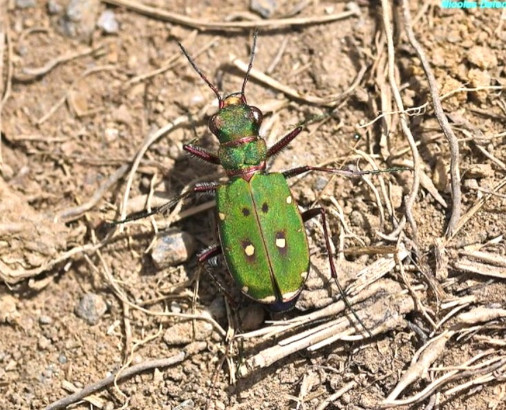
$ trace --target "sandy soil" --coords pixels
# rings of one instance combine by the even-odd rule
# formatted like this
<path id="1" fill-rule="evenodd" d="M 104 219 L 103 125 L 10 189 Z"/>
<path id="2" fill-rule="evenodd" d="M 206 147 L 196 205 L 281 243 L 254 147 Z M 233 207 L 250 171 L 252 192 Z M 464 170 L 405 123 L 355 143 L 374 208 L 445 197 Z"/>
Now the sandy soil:
<path id="1" fill-rule="evenodd" d="M 506 409 L 505 309 L 506 281 L 505 101 L 505 10 L 446 10 L 436 2 L 411 2 L 412 27 L 435 77 L 459 154 L 461 201 L 452 200 L 451 147 L 435 115 L 426 74 L 406 34 L 402 7 L 392 9 L 394 88 L 388 74 L 389 57 L 381 4 L 361 1 L 353 5 L 361 14 L 330 18 L 347 11 L 345 2 L 261 1 L 273 22 L 260 28 L 253 72 L 246 88 L 247 100 L 265 113 L 262 134 L 271 145 L 302 122 L 305 131 L 269 163 L 270 170 L 279 171 L 307 164 L 349 169 L 412 167 L 415 150 L 404 129 L 410 129 L 419 159 L 417 173 L 408 170 L 350 178 L 317 172 L 288 180 L 300 208 L 325 207 L 340 281 L 347 289 L 354 310 L 372 335 L 362 329 L 329 280 L 329 264 L 319 218 L 306 223 L 313 268 L 295 310 L 273 316 L 238 293 L 220 258 L 209 273 L 197 265 L 195 253 L 217 242 L 212 197 L 196 196 L 177 204 L 175 211 L 112 229 L 104 223 L 163 203 L 198 181 L 226 181 L 222 169 L 187 156 L 181 146 L 193 140 L 212 152 L 219 146 L 207 127 L 207 120 L 216 110 L 216 98 L 184 58 L 175 40 L 182 41 L 204 74 L 225 94 L 240 91 L 244 76 L 237 61 L 248 63 L 254 25 L 267 23 L 246 2 L 209 0 L 191 8 L 185 1 L 149 1 L 152 10 L 168 10 L 175 15 L 117 6 L 121 1 L 88 2 L 78 15 L 63 2 L 9 1 L 0 12 L 1 55 L 0 302 L 0 409 L 39 409 L 133 365 L 140 365 L 130 377 L 110 382 L 71 407 L 77 409 L 325 409 L 415 408 L 420 409 Z M 160 239 L 171 226 L 173 249 Z M 456 209 L 461 211 L 457 224 L 447 229 Z M 116 20 L 103 22 L 105 10 L 112 11 Z M 400 115 L 398 91 L 407 114 Z"/>

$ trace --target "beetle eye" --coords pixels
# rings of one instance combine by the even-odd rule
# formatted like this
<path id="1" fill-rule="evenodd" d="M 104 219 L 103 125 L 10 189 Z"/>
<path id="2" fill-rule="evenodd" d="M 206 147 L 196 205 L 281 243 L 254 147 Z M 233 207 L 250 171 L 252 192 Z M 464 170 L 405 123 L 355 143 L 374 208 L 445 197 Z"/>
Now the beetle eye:
<path id="1" fill-rule="evenodd" d="M 260 125 L 263 119 L 263 115 L 262 112 L 256 107 L 252 106 L 250 107 L 251 111 L 251 114 L 257 125 Z"/>
<path id="2" fill-rule="evenodd" d="M 217 115 L 215 114 L 216 115 L 212 115 L 209 120 L 209 128 L 213 134 L 218 135 L 219 129 L 219 125 L 217 124 L 219 120 L 217 119 Z"/>

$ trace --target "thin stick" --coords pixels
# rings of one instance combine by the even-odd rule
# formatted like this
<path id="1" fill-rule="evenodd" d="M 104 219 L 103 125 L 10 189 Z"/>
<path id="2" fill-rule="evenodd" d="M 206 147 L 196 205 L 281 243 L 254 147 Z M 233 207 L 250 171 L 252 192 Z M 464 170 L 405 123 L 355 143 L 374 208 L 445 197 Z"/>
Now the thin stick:
<path id="1" fill-rule="evenodd" d="M 341 102 L 343 98 L 347 96 L 356 85 L 357 85 L 355 80 L 347 92 L 334 94 L 322 98 L 317 96 L 300 94 L 298 91 L 276 80 L 257 69 L 253 68 L 250 71 L 250 76 L 276 90 L 280 91 L 289 97 L 311 104 L 320 105 L 331 108 L 336 107 Z M 248 72 L 249 65 L 238 58 L 232 55 L 229 62 L 235 67 L 244 73 Z M 361 70 L 356 78 L 361 79 L 365 70 Z"/>
<path id="2" fill-rule="evenodd" d="M 96 392 L 113 383 L 117 380 L 122 380 L 143 372 L 159 368 L 169 367 L 181 362 L 186 358 L 189 352 L 185 351 L 182 351 L 168 358 L 149 360 L 125 369 L 119 374 L 113 374 L 97 382 L 87 386 L 78 392 L 52 403 L 45 410 L 54 410 L 64 408 L 78 401 L 95 392 Z"/>
<path id="3" fill-rule="evenodd" d="M 3 94 L 0 101 L 0 170 L 3 164 L 2 149 L 2 114 L 3 108 L 10 95 L 12 82 L 12 43 L 10 38 L 8 20 L 6 16 L 4 20 L 0 20 L 0 82 L 3 77 L 3 67 L 5 44 L 7 44 L 7 54 L 8 58 L 7 63 L 7 73 L 5 85 L 2 89 Z M 7 12 L 3 13 L 5 10 L 1 10 L 3 15 L 7 16 Z"/>
<path id="4" fill-rule="evenodd" d="M 289 26 L 300 26 L 326 23 L 344 19 L 358 15 L 356 10 L 351 10 L 341 13 L 322 16 L 292 18 L 263 20 L 232 22 L 210 22 L 203 19 L 201 20 L 170 12 L 160 8 L 151 7 L 135 1 L 129 0 L 102 0 L 104 3 L 117 6 L 124 7 L 128 9 L 147 16 L 174 23 L 203 30 L 220 30 L 235 31 L 243 29 L 261 28 L 268 29 L 279 28 Z"/>
<path id="5" fill-rule="evenodd" d="M 384 27 L 387 40 L 388 60 L 388 74 L 390 86 L 397 106 L 400 112 L 400 121 L 403 132 L 407 139 L 411 150 L 413 162 L 413 179 L 411 191 L 406 201 L 406 216 L 411 226 L 415 238 L 417 233 L 416 223 L 412 217 L 412 211 L 418 192 L 420 184 L 420 176 L 421 162 L 416 143 L 409 127 L 401 95 L 396 82 L 395 71 L 395 54 L 393 41 L 393 37 L 390 8 L 390 3 L 386 0 L 381 1 L 382 6 Z M 404 221 L 400 221 L 398 228 L 390 236 L 395 236 L 403 230 Z"/>
<path id="6" fill-rule="evenodd" d="M 120 220 L 126 219 L 126 212 L 129 195 L 133 182 L 133 178 L 145 153 L 153 143 L 180 125 L 189 121 L 189 116 L 181 116 L 160 129 L 152 135 L 144 142 L 135 155 L 131 169 L 128 178 L 121 208 Z M 123 231 L 124 225 L 119 225 L 120 232 Z"/>
<path id="7" fill-rule="evenodd" d="M 86 202 L 78 206 L 63 210 L 58 213 L 55 217 L 57 221 L 69 222 L 77 219 L 81 217 L 84 213 L 88 211 L 96 205 L 105 193 L 110 191 L 111 187 L 120 179 L 122 178 L 129 168 L 129 165 L 125 164 L 119 168 L 98 188 L 90 199 Z"/>
<path id="8" fill-rule="evenodd" d="M 447 226 L 446 235 L 447 238 L 453 236 L 458 224 L 461 213 L 461 202 L 462 198 L 460 184 L 459 157 L 459 150 L 457 138 L 454 133 L 442 108 L 436 80 L 426 56 L 424 50 L 415 37 L 412 27 L 409 6 L 406 0 L 401 0 L 404 17 L 404 23 L 407 35 L 410 42 L 422 64 L 426 76 L 428 81 L 435 114 L 438 121 L 449 144 L 451 158 L 450 163 L 451 186 L 452 198 L 452 207 L 450 219 Z"/>
<path id="9" fill-rule="evenodd" d="M 105 245 L 107 241 L 103 241 L 97 244 L 88 244 L 74 247 L 68 251 L 62 253 L 41 266 L 33 269 L 10 269 L 9 266 L 0 261 L 0 279 L 9 285 L 13 285 L 26 279 L 34 277 L 71 258 L 82 253 L 93 252 Z"/>
<path id="10" fill-rule="evenodd" d="M 103 47 L 102 44 L 92 48 L 88 47 L 83 50 L 75 53 L 70 53 L 53 59 L 48 62 L 43 66 L 34 68 L 28 67 L 23 68 L 23 74 L 19 74 L 15 76 L 16 80 L 22 82 L 31 81 L 48 73 L 52 70 L 59 65 L 75 59 L 86 56 L 92 54 L 97 51 Z"/>

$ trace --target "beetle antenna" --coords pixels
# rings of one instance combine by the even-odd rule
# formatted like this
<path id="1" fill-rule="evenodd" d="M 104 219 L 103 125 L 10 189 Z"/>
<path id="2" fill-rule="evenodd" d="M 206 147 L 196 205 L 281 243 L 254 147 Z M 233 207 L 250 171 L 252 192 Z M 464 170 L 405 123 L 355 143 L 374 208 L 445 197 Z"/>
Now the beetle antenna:
<path id="1" fill-rule="evenodd" d="M 222 108 L 223 104 L 223 101 L 218 89 L 215 85 L 211 83 L 198 67 L 181 43 L 178 41 L 177 43 L 193 68 L 199 75 L 202 79 L 211 89 L 215 94 L 217 97 L 219 103 L 219 107 Z"/>
<path id="2" fill-rule="evenodd" d="M 252 68 L 256 49 L 256 45 L 258 34 L 258 29 L 255 29 L 253 36 L 253 41 L 249 64 L 245 75 L 243 83 L 241 93 L 244 100 L 245 97 L 245 88 L 248 81 L 250 72 Z"/>

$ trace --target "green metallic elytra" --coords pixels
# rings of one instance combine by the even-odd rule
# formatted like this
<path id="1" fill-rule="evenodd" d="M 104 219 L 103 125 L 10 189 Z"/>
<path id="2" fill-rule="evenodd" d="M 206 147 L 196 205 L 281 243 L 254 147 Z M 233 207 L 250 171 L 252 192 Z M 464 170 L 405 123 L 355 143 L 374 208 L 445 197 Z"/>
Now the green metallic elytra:
<path id="1" fill-rule="evenodd" d="M 283 304 L 295 299 L 301 291 L 309 269 L 309 255 L 308 244 L 301 216 L 292 197 L 284 176 L 279 173 L 262 174 L 257 173 L 248 181 L 242 178 L 237 178 L 217 189 L 217 207 L 219 236 L 228 269 L 244 294 L 253 299 L 266 304 L 278 303 Z"/>

